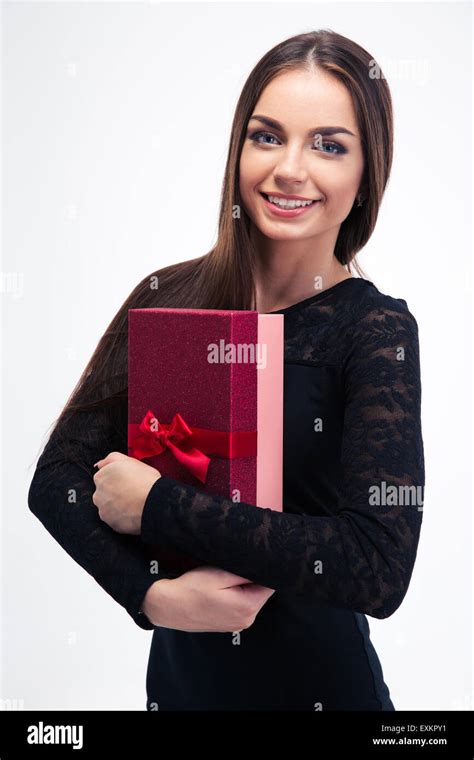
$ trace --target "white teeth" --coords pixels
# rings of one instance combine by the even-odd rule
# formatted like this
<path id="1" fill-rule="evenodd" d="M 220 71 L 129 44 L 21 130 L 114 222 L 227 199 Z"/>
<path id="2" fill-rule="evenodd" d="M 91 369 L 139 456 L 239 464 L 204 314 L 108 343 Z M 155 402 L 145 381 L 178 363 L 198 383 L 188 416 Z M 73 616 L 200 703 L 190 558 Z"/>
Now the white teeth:
<path id="1" fill-rule="evenodd" d="M 288 209 L 311 205 L 314 202 L 310 200 L 307 201 L 291 199 L 283 199 L 279 197 L 268 195 L 268 200 L 278 206 L 284 208 L 288 208 Z"/>

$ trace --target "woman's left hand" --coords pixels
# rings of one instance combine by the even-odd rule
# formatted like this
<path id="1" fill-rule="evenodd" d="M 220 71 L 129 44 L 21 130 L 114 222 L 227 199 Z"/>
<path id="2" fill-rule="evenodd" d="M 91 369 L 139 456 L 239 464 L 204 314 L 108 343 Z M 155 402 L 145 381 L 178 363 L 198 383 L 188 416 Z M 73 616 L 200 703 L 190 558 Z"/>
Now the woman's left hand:
<path id="1" fill-rule="evenodd" d="M 98 508 L 100 518 L 114 530 L 120 533 L 139 535 L 141 531 L 141 520 L 145 501 L 152 486 L 161 476 L 159 471 L 137 459 L 126 455 L 120 452 L 113 451 L 93 465 L 100 467 L 93 477 L 96 488 L 92 496 L 92 501 Z"/>

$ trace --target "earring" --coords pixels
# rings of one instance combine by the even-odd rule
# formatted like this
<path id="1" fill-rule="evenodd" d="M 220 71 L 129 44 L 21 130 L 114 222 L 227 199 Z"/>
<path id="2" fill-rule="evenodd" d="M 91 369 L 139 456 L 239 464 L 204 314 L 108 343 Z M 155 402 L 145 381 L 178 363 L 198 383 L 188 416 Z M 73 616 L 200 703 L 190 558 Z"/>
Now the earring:
<path id="1" fill-rule="evenodd" d="M 358 195 L 357 198 L 358 201 L 357 206 L 359 207 L 363 205 L 363 200 L 362 195 Z"/>

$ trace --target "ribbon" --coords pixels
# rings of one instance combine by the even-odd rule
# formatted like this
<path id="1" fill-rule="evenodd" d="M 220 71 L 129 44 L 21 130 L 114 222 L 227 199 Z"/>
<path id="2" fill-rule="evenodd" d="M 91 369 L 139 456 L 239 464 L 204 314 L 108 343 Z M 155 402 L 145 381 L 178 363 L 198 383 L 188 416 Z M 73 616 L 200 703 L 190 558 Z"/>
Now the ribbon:
<path id="1" fill-rule="evenodd" d="M 257 431 L 241 431 L 227 432 L 189 426 L 179 412 L 174 415 L 171 423 L 159 423 L 153 412 L 149 409 L 139 424 L 129 423 L 128 428 L 129 454 L 140 460 L 159 455 L 168 449 L 178 461 L 203 483 L 206 482 L 210 459 L 208 455 L 230 459 L 257 455 Z"/>

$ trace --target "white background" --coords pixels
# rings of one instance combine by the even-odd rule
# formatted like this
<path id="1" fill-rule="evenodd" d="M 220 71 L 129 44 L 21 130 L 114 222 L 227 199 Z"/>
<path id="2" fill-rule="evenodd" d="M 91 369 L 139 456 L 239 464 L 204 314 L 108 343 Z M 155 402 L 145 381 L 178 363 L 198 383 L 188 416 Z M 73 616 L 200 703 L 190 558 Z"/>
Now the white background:
<path id="1" fill-rule="evenodd" d="M 18 282 L 2 289 L 4 325 L 3 570 L 2 619 L 3 649 L 2 700 L 18 700 L 25 709 L 145 709 L 145 673 L 151 634 L 136 627 L 130 617 L 61 549 L 27 508 L 27 492 L 47 429 L 59 413 L 106 326 L 137 282 L 159 267 L 206 253 L 215 242 L 219 196 L 233 113 L 240 90 L 256 61 L 272 46 L 294 34 L 327 27 L 359 42 L 382 64 L 391 88 L 395 109 L 396 146 L 393 172 L 374 234 L 359 259 L 367 275 L 383 292 L 406 299 L 418 323 L 421 344 L 423 425 L 426 467 L 424 519 L 417 560 L 409 592 L 396 614 L 382 621 L 369 618 L 373 638 L 396 709 L 471 709 L 471 540 L 470 435 L 471 385 L 469 308 L 471 297 L 470 162 L 471 158 L 470 69 L 471 8 L 469 3 L 108 3 L 9 3 L 3 5 L 2 199 L 3 221 L 3 273 L 17 274 Z"/>

